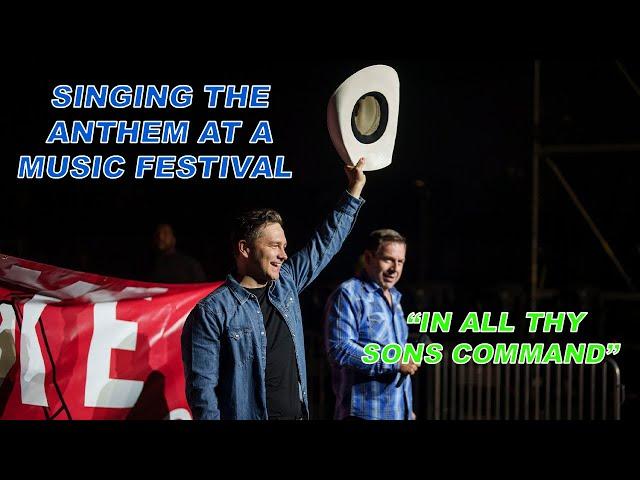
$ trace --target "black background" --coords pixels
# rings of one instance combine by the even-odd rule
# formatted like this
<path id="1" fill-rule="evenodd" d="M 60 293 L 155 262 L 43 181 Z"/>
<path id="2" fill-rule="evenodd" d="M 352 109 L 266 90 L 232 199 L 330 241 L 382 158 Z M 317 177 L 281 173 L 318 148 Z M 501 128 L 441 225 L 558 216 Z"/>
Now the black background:
<path id="1" fill-rule="evenodd" d="M 369 174 L 363 195 L 367 202 L 346 245 L 303 297 L 308 330 L 320 332 L 320 310 L 329 290 L 352 273 L 366 233 L 376 228 L 389 227 L 404 233 L 409 239 L 407 266 L 398 288 L 405 293 L 405 310 L 510 310 L 517 319 L 528 308 L 531 247 L 531 168 L 533 148 L 533 59 L 510 61 L 482 60 L 429 60 L 382 58 L 301 61 L 233 60 L 213 56 L 194 67 L 157 62 L 122 67 L 60 63 L 55 68 L 34 63 L 16 68 L 5 84 L 1 121 L 2 145 L 0 188 L 4 206 L 0 230 L 0 252 L 73 269 L 132 279 L 145 279 L 152 231 L 157 222 L 173 223 L 180 249 L 201 260 L 209 279 L 221 280 L 229 269 L 228 228 L 233 214 L 246 207 L 271 206 L 283 214 L 290 252 L 300 248 L 347 184 L 326 128 L 326 105 L 335 88 L 351 74 L 368 65 L 382 62 L 396 69 L 401 81 L 400 119 L 392 166 Z M 553 173 L 541 163 L 540 264 L 542 287 L 553 294 L 538 308 L 553 311 L 591 310 L 580 335 L 600 342 L 619 341 L 623 344 L 619 360 L 628 389 L 625 417 L 636 416 L 639 301 L 600 302 L 606 292 L 632 292 L 598 242 Z M 640 98 L 613 60 L 542 60 L 542 103 L 540 139 L 543 144 L 639 143 Z M 638 153 L 589 153 L 553 157 L 629 275 L 636 283 L 640 270 Z M 178 180 L 132 179 L 135 159 L 138 154 L 253 154 L 286 155 L 285 169 L 293 171 L 292 180 Z M 183 110 L 55 110 L 50 104 L 52 88 L 59 84 L 189 84 L 195 89 L 194 106 Z M 191 119 L 189 145 L 45 145 L 45 140 L 55 120 L 98 119 Z M 116 180 L 16 180 L 18 157 L 25 154 L 121 154 L 128 160 L 126 177 Z M 206 84 L 271 84 L 269 110 L 207 109 L 202 86 Z M 197 146 L 194 137 L 209 119 L 241 119 L 246 124 L 233 145 Z M 248 137 L 259 119 L 270 119 L 275 144 L 249 146 Z M 640 83 L 640 62 L 622 59 L 622 63 L 633 80 Z M 455 292 L 440 298 L 431 292 Z M 509 291 L 509 304 L 499 293 Z"/>

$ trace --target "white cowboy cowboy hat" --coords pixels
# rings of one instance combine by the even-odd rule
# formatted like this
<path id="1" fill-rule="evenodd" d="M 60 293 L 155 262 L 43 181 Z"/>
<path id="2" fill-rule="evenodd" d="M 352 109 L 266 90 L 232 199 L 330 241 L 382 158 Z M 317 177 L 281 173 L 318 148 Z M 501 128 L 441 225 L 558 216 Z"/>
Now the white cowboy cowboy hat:
<path id="1" fill-rule="evenodd" d="M 341 84 L 330 99 L 327 111 L 327 120 L 329 132 L 333 143 L 343 161 L 348 164 L 355 165 L 360 157 L 365 157 L 366 161 L 365 171 L 379 170 L 391 164 L 397 129 L 399 106 L 399 80 L 397 72 L 391 67 L 384 65 L 373 65 L 358 71 Z"/>

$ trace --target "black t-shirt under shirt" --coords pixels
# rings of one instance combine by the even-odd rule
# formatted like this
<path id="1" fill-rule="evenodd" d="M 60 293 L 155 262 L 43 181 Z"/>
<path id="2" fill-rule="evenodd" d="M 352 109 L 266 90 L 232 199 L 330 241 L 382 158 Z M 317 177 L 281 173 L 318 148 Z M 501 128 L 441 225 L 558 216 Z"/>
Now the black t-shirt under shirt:
<path id="1" fill-rule="evenodd" d="M 297 365 L 293 340 L 288 327 L 278 310 L 269 302 L 267 293 L 268 285 L 262 288 L 245 289 L 257 297 L 261 307 L 267 340 L 266 355 L 266 370 L 265 374 L 267 405 L 269 419 L 293 419 L 302 417 L 302 407 L 299 394 Z"/>

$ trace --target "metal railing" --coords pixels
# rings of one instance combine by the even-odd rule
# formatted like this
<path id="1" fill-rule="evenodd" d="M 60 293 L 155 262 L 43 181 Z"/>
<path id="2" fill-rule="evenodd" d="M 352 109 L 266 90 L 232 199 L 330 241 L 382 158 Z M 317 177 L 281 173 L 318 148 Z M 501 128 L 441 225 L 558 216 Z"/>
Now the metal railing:
<path id="1" fill-rule="evenodd" d="M 442 362 L 436 365 L 423 365 L 413 379 L 414 409 L 419 419 L 428 420 L 621 420 L 621 407 L 624 401 L 624 389 L 618 364 L 610 356 L 600 365 L 496 365 L 456 364 L 450 360 L 450 352 L 445 349 Z M 311 415 L 315 419 L 333 419 L 334 398 L 331 386 L 330 371 L 320 334 L 307 335 L 307 362 Z"/>
<path id="2" fill-rule="evenodd" d="M 608 358 L 599 365 L 560 365 L 556 364 L 538 365 L 477 365 L 473 363 L 458 365 L 451 361 L 450 353 L 445 350 L 443 361 L 436 365 L 424 365 L 413 378 L 414 388 L 414 405 L 419 418 L 434 420 L 621 420 L 621 406 L 624 400 L 624 387 L 621 382 L 620 370 L 614 359 Z"/>

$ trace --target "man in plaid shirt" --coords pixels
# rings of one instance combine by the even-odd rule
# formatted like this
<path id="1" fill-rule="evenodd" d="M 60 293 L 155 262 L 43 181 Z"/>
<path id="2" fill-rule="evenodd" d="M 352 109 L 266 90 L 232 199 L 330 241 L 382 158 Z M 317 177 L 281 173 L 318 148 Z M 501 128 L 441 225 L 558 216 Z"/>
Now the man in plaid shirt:
<path id="1" fill-rule="evenodd" d="M 406 239 L 394 230 L 384 229 L 372 232 L 369 236 L 364 255 L 364 267 L 361 274 L 341 284 L 328 299 L 325 310 L 326 346 L 332 369 L 332 382 L 336 400 L 335 419 L 406 420 L 415 418 L 412 409 L 412 394 L 410 376 L 416 373 L 418 365 L 412 362 L 405 364 L 400 363 L 388 365 L 380 361 L 371 365 L 363 364 L 364 345 L 375 342 L 382 347 L 390 343 L 406 344 L 408 336 L 408 329 L 400 302 L 402 294 L 394 287 L 401 277 L 406 255 Z"/>

